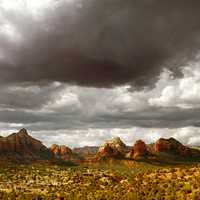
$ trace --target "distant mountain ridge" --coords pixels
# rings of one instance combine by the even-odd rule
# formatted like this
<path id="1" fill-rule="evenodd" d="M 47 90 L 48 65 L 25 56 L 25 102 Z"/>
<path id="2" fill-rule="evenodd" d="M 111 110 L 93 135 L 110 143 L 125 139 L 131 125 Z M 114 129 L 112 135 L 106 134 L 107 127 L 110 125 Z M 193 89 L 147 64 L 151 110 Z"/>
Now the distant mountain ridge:
<path id="1" fill-rule="evenodd" d="M 99 149 L 97 153 L 94 158 L 94 161 L 100 161 L 108 159 L 119 159 L 124 160 L 122 159 L 136 160 L 134 161 L 140 160 L 150 162 L 171 162 L 184 160 L 187 161 L 200 161 L 200 150 L 189 147 L 182 144 L 177 140 L 173 138 L 166 139 L 162 138 L 161 138 L 154 143 L 150 145 L 145 144 L 145 142 L 141 140 L 136 141 L 134 145 L 131 148 L 126 146 L 121 140 L 120 138 L 114 138 L 104 143 Z"/>
<path id="2" fill-rule="evenodd" d="M 99 148 L 98 146 L 85 146 L 83 147 L 79 147 L 73 148 L 73 149 L 72 151 L 84 157 L 90 156 L 94 156 L 97 152 Z"/>
<path id="3" fill-rule="evenodd" d="M 161 138 L 152 144 L 145 144 L 145 142 L 141 140 L 136 141 L 132 147 L 126 145 L 119 137 L 115 137 L 111 139 L 106 141 L 102 146 L 98 147 L 95 146 L 91 147 L 89 146 L 71 149 L 64 145 L 59 145 L 55 144 L 48 148 L 44 145 L 38 140 L 32 137 L 28 134 L 27 130 L 23 128 L 18 132 L 10 135 L 6 137 L 0 137 L 0 162 L 30 163 L 34 162 L 38 162 L 42 161 L 54 163 L 58 161 L 68 162 L 68 161 L 79 164 L 83 162 L 98 162 L 105 161 L 110 159 L 142 161 L 151 162 L 173 162 L 182 160 L 200 162 L 200 150 L 197 148 L 192 148 L 188 146 L 183 145 L 177 140 L 173 138 L 165 139 L 166 138 Z"/>

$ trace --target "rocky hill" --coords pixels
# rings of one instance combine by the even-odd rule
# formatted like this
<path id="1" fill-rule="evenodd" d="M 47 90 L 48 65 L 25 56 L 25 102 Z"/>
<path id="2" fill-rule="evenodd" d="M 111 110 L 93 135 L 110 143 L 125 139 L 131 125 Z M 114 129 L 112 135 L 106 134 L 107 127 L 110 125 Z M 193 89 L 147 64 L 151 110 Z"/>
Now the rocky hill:
<path id="1" fill-rule="evenodd" d="M 0 161 L 3 161 L 28 162 L 44 160 L 49 160 L 53 158 L 53 156 L 46 146 L 43 145 L 40 141 L 35 139 L 28 134 L 27 130 L 23 128 L 19 132 L 15 133 L 12 134 L 6 137 L 1 137 L 0 140 Z"/>
<path id="2" fill-rule="evenodd" d="M 153 147 L 154 153 L 158 154 L 164 157 L 168 155 L 169 156 L 181 159 L 181 158 L 186 159 L 193 159 L 200 160 L 200 150 L 189 147 L 182 144 L 180 142 L 173 138 L 166 139 L 162 138 L 160 138 L 154 145 Z"/>
<path id="3" fill-rule="evenodd" d="M 127 150 L 126 146 L 119 137 L 115 137 L 110 140 L 106 141 L 99 149 L 95 157 L 98 160 L 102 160 L 111 158 L 120 159 L 124 158 L 127 152 Z"/>
<path id="4" fill-rule="evenodd" d="M 97 153 L 94 158 L 94 161 L 103 161 L 108 159 L 112 159 L 131 160 L 138 161 L 140 160 L 153 163 L 161 163 L 159 162 L 166 163 L 170 163 L 182 161 L 200 161 L 200 150 L 192 148 L 189 147 L 182 144 L 178 141 L 176 139 L 172 138 L 167 139 L 161 138 L 154 143 L 155 144 L 147 145 L 143 142 L 145 141 L 140 140 L 136 141 L 134 145 L 130 148 L 125 145 L 121 140 L 119 137 L 117 137 L 107 141 L 105 144 L 100 147 Z"/>
<path id="5" fill-rule="evenodd" d="M 50 150 L 56 158 L 64 161 L 71 161 L 78 164 L 79 163 L 83 161 L 85 157 L 75 152 L 71 149 L 68 147 L 64 145 L 60 145 L 54 144 L 50 147 Z"/>

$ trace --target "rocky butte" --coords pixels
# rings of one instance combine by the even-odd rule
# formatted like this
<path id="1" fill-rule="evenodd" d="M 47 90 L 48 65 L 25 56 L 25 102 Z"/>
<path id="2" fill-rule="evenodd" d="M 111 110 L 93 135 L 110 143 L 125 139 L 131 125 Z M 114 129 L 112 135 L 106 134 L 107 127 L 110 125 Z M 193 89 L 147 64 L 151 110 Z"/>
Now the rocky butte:
<path id="1" fill-rule="evenodd" d="M 134 159 L 141 159 L 141 158 L 146 156 L 150 154 L 150 153 L 147 149 L 147 147 L 145 143 L 143 142 L 145 141 L 139 140 L 137 141 L 136 141 L 134 145 L 126 156 L 127 158 Z"/>
<path id="2" fill-rule="evenodd" d="M 68 147 L 64 145 L 60 145 L 54 144 L 50 147 L 49 151 L 50 150 L 56 158 L 61 160 L 64 161 L 69 161 L 75 164 L 79 164 L 83 162 L 84 161 L 86 157 L 85 157 L 82 155 L 76 152 Z"/>
<path id="3" fill-rule="evenodd" d="M 58 158 L 60 158 L 64 160 L 70 160 L 70 159 L 72 155 L 72 150 L 68 147 L 64 145 L 61 145 L 53 144 L 50 149 L 51 152 Z"/>
<path id="4" fill-rule="evenodd" d="M 172 163 L 178 161 L 200 161 L 200 150 L 188 147 L 182 144 L 178 141 L 176 139 L 172 138 L 167 139 L 161 138 L 158 140 L 153 144 L 149 145 L 145 144 L 145 142 L 141 140 L 136 141 L 134 145 L 130 148 L 129 148 L 123 143 L 119 137 L 116 137 L 110 140 L 109 140 L 102 145 L 99 149 L 95 157 L 94 156 L 94 161 L 105 161 L 110 159 L 131 160 L 139 161 L 139 160 L 158 164 L 159 163 Z"/>
<path id="5" fill-rule="evenodd" d="M 126 153 L 126 146 L 121 140 L 119 137 L 115 137 L 110 140 L 106 141 L 99 149 L 96 155 L 96 159 L 99 160 L 109 158 L 115 158 L 119 159 L 124 157 Z"/>

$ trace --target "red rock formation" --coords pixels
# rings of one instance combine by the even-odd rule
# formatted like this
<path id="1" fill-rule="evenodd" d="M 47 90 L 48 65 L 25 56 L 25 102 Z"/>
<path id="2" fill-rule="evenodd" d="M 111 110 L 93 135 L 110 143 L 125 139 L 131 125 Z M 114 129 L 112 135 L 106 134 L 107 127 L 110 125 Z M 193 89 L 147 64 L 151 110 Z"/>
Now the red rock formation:
<path id="1" fill-rule="evenodd" d="M 51 152 L 58 158 L 60 158 L 64 160 L 70 160 L 70 159 L 72 155 L 72 150 L 68 147 L 64 145 L 58 146 L 60 145 L 53 144 L 50 149 Z"/>
<path id="2" fill-rule="evenodd" d="M 199 159 L 200 157 L 200 151 L 196 149 L 190 148 L 182 144 L 178 141 L 173 138 L 166 139 L 162 138 L 155 143 L 154 147 L 154 151 L 158 153 L 167 153 L 176 156 L 180 156 L 182 158 L 191 158 Z"/>
<path id="3" fill-rule="evenodd" d="M 69 161 L 74 163 L 79 164 L 83 162 L 85 158 L 79 154 L 75 152 L 74 152 L 68 147 L 64 145 L 60 145 L 54 144 L 50 147 L 50 150 L 56 158 L 57 158 L 63 161 Z"/>
<path id="4" fill-rule="evenodd" d="M 107 144 L 103 147 L 105 148 L 100 149 L 102 150 L 98 152 L 98 155 L 102 157 L 120 157 L 121 156 L 121 152 L 114 148 L 113 148 L 108 144 Z"/>
<path id="5" fill-rule="evenodd" d="M 127 157 L 128 158 L 134 159 L 138 159 L 145 156 L 149 154 L 148 150 L 147 149 L 146 145 L 142 140 L 138 140 L 138 142 L 137 140 L 133 147 L 128 154 Z"/>
<path id="6" fill-rule="evenodd" d="M 126 150 L 126 146 L 121 140 L 119 137 L 116 137 L 108 141 L 102 146 L 99 149 L 96 155 L 97 160 L 101 160 L 103 158 L 123 158 L 125 156 Z"/>
<path id="7" fill-rule="evenodd" d="M 52 157 L 52 155 L 48 149 L 48 148 L 44 146 L 41 142 L 33 138 L 29 135 L 28 136 L 27 130 L 23 128 L 18 133 L 14 133 L 6 137 L 0 138 L 0 160 L 2 157 L 9 158 L 12 162 L 12 160 L 19 161 L 17 160 L 26 161 L 39 160 L 48 159 Z"/>
<path id="8" fill-rule="evenodd" d="M 166 139 L 162 138 L 161 138 L 155 143 L 154 148 L 155 152 L 159 152 L 158 153 L 162 152 L 169 153 L 182 156 L 188 156 L 192 153 L 191 152 L 190 148 L 183 145 L 178 141 L 173 138 Z"/>

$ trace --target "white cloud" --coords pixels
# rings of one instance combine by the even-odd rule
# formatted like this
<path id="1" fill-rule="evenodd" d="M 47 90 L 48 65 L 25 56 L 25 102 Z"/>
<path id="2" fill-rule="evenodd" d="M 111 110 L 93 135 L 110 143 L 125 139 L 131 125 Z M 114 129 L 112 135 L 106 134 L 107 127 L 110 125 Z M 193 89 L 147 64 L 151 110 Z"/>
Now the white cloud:
<path id="1" fill-rule="evenodd" d="M 17 128 L 18 126 L 19 128 L 24 126 L 24 124 L 22 123 L 12 123 L 8 125 L 12 128 L 13 127 Z"/>
<path id="2" fill-rule="evenodd" d="M 98 129 L 76 130 L 70 130 L 42 131 L 32 131 L 31 134 L 35 137 L 41 140 L 48 146 L 52 145 L 54 143 L 65 145 L 67 145 L 71 147 L 82 146 L 99 146 L 105 142 L 107 140 L 117 136 L 121 138 L 123 142 L 130 146 L 134 144 L 136 140 L 143 139 L 146 143 L 150 143 L 154 142 L 161 137 L 166 137 L 166 138 L 170 137 L 174 135 L 176 131 L 175 129 L 169 129 L 165 128 L 161 129 L 157 129 L 136 127 L 131 127 L 133 128 L 125 129 L 116 128 L 114 129 Z"/>
<path id="3" fill-rule="evenodd" d="M 81 104 L 78 97 L 77 93 L 72 92 L 70 91 L 70 87 L 67 87 L 57 92 L 57 94 L 54 93 L 55 96 L 56 94 L 56 97 L 54 97 L 44 105 L 42 109 L 45 110 L 54 110 L 59 111 L 57 110 L 63 111 L 63 110 L 72 112 L 80 109 L 81 105 Z"/>
<path id="4" fill-rule="evenodd" d="M 23 40 L 21 39 L 23 39 L 21 35 L 16 28 L 16 26 L 15 28 L 12 24 L 6 23 L 0 26 L 0 35 L 2 35 L 6 37 L 10 42 L 16 42 L 14 43 L 21 41 Z"/>
<path id="5" fill-rule="evenodd" d="M 36 12 L 41 11 L 47 8 L 54 7 L 58 2 L 59 1 L 51 0 L 42 0 L 44 1 L 36 0 L 14 0 L 16 1 L 10 0 L 1 0 L 0 5 L 0 7 L 4 9 L 4 10 L 11 11 L 19 12 L 28 11 L 33 13 L 36 14 Z"/>
<path id="6" fill-rule="evenodd" d="M 200 146 L 200 132 L 199 128 L 195 127 L 187 127 L 175 129 L 165 128 L 151 128 L 133 127 L 128 129 L 119 129 L 121 128 L 113 129 L 99 129 L 77 130 L 71 130 L 41 131 L 32 131 L 31 134 L 35 137 L 43 141 L 47 146 L 51 146 L 54 143 L 65 145 L 72 147 L 83 146 L 99 146 L 103 144 L 107 140 L 117 136 L 121 138 L 124 143 L 130 146 L 134 144 L 136 140 L 142 139 L 144 141 L 148 144 L 153 143 L 161 137 L 166 138 L 174 137 L 174 138 L 187 145 L 196 145 Z"/>
<path id="7" fill-rule="evenodd" d="M 20 10 L 20 8 L 21 8 L 25 5 L 25 1 L 21 0 L 14 0 L 16 1 L 8 0 L 1 0 L 0 4 L 0 8 L 1 7 L 6 10 Z"/>
<path id="8" fill-rule="evenodd" d="M 185 109 L 188 108 L 200 108 L 200 71 L 199 60 L 196 60 L 198 61 L 189 64 L 185 67 L 183 67 L 183 77 L 179 79 L 173 79 L 173 80 L 166 76 L 164 77 L 165 81 L 165 85 L 161 88 L 160 87 L 158 88 L 159 81 L 158 80 L 157 87 L 153 90 L 156 90 L 155 96 L 151 97 L 148 101 L 151 106 L 162 107 L 176 107 Z"/>
<path id="9" fill-rule="evenodd" d="M 185 127 L 177 129 L 174 135 L 172 136 L 175 138 L 186 144 L 191 145 L 196 145 L 200 146 L 200 131 L 199 127 L 194 127 L 190 126 L 192 127 Z"/>

